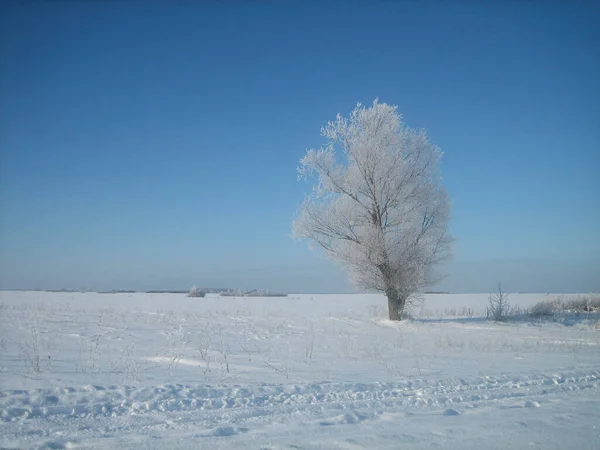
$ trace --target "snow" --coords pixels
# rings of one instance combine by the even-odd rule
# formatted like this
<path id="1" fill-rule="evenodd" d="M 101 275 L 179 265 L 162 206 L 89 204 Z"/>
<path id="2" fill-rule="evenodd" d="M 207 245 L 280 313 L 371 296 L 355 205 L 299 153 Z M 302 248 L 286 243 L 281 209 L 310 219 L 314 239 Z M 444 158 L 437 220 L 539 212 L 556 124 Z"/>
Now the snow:
<path id="1" fill-rule="evenodd" d="M 0 448 L 258 448 L 271 449 L 446 448 L 465 449 L 494 448 L 595 449 L 600 439 L 600 335 L 598 313 L 587 313 L 555 321 L 523 318 L 499 325 L 483 319 L 488 295 L 427 295 L 424 304 L 412 312 L 414 319 L 397 323 L 386 320 L 385 299 L 380 295 L 292 295 L 286 298 L 187 297 L 180 294 L 125 294 L 10 292 L 0 292 Z M 514 307 L 528 308 L 553 296 L 542 294 L 515 294 L 508 297 Z"/>

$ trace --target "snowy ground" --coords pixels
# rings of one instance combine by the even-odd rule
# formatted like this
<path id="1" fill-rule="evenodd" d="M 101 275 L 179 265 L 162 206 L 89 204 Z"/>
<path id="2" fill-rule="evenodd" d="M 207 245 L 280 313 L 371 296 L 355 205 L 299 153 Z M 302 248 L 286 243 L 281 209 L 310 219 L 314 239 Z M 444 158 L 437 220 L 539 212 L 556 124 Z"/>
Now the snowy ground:
<path id="1" fill-rule="evenodd" d="M 385 299 L 378 295 L 301 295 L 284 298 L 191 298 L 174 294 L 85 294 L 28 292 L 0 292 L 0 448 L 239 448 L 294 449 L 426 448 L 597 449 L 600 438 L 600 335 L 598 314 L 581 314 L 550 322 L 523 319 L 507 324 L 492 324 L 483 319 L 487 295 L 428 295 L 424 305 L 414 311 L 416 319 L 396 324 L 385 320 Z M 553 296 L 541 295 L 512 295 L 511 303 L 525 308 Z"/>

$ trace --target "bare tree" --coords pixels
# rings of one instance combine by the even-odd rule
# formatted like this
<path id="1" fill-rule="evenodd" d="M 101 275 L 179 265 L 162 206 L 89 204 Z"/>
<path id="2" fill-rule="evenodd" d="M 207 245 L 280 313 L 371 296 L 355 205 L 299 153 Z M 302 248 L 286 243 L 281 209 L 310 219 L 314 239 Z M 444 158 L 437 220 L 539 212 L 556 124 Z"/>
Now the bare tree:
<path id="1" fill-rule="evenodd" d="M 488 306 L 486 306 L 486 316 L 488 320 L 499 321 L 506 321 L 515 315 L 515 310 L 511 306 L 508 300 L 508 294 L 502 291 L 501 285 L 499 282 L 497 290 L 494 290 L 492 294 L 490 294 L 488 301 Z"/>
<path id="2" fill-rule="evenodd" d="M 439 170 L 440 150 L 429 142 L 425 132 L 410 129 L 404 125 L 396 107 L 375 100 L 371 108 L 358 105 L 347 119 L 340 116 L 322 128 L 321 133 L 329 142 L 319 150 L 308 150 L 298 167 L 299 178 L 308 178 L 316 174 L 316 182 L 311 193 L 306 196 L 293 225 L 294 236 L 299 239 L 307 239 L 323 248 L 327 255 L 347 268 L 356 287 L 362 289 L 373 289 L 385 293 L 388 299 L 389 319 L 400 320 L 406 303 L 425 287 L 437 281 L 433 267 L 449 256 L 452 239 L 447 230 L 450 208 Z"/>

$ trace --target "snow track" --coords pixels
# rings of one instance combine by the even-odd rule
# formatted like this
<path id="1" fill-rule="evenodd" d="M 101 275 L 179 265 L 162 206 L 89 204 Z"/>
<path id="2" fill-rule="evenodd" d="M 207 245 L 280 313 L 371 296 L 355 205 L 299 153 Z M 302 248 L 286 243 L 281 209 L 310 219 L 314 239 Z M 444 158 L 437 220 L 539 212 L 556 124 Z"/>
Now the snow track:
<path id="1" fill-rule="evenodd" d="M 380 422 L 385 424 L 385 417 L 416 415 L 459 416 L 485 407 L 499 410 L 510 408 L 542 408 L 562 397 L 585 392 L 592 398 L 600 398 L 600 370 L 565 371 L 514 376 L 508 375 L 472 378 L 432 379 L 418 379 L 384 383 L 336 383 L 280 385 L 270 384 L 218 387 L 172 384 L 146 388 L 89 386 L 78 388 L 66 388 L 4 391 L 0 393 L 1 420 L 0 427 L 3 442 L 21 447 L 62 448 L 77 447 L 79 441 L 84 440 L 86 446 L 111 446 L 105 439 L 118 437 L 118 446 L 132 445 L 144 435 L 160 439 L 163 432 L 169 436 L 186 435 L 184 447 L 189 446 L 189 439 L 224 443 L 220 439 L 255 432 L 275 424 L 303 424 L 317 428 Z M 73 441 L 64 436 L 77 436 Z"/>
<path id="2" fill-rule="evenodd" d="M 468 408 L 479 402 L 496 401 L 518 398 L 524 400 L 565 392 L 600 389 L 600 371 L 592 370 L 521 376 L 494 376 L 469 379 L 426 380 L 420 379 L 386 383 L 357 384 L 327 383 L 323 384 L 238 386 L 215 388 L 203 385 L 191 386 L 172 384 L 149 388 L 87 386 L 79 389 L 69 388 L 46 389 L 26 391 L 6 391 L 0 393 L 1 417 L 3 422 L 24 422 L 32 418 L 47 419 L 57 415 L 75 417 L 119 416 L 170 412 L 228 410 L 239 412 L 238 417 L 263 416 L 267 414 L 285 414 L 326 409 L 399 408 L 447 408 Z"/>

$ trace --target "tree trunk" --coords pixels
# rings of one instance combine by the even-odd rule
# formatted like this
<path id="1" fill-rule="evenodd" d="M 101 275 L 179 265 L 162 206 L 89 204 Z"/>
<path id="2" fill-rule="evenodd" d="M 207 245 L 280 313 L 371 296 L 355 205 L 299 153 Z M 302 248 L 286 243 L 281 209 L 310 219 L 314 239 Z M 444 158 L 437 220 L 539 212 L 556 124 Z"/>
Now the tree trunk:
<path id="1" fill-rule="evenodd" d="M 386 291 L 386 295 L 388 299 L 388 303 L 389 319 L 395 321 L 400 321 L 402 314 L 405 305 L 406 299 L 402 296 L 394 289 L 390 289 Z"/>

